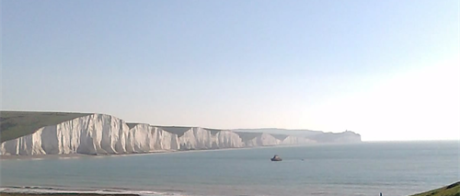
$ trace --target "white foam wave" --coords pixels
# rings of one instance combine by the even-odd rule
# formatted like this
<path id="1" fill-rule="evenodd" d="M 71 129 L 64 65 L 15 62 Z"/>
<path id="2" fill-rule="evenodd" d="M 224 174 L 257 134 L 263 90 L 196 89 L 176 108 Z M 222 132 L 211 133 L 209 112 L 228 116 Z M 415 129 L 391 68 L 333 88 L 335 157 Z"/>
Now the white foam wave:
<path id="1" fill-rule="evenodd" d="M 0 193 L 21 193 L 38 194 L 63 193 L 61 194 L 68 193 L 77 193 L 100 194 L 115 194 L 113 195 L 122 194 L 134 194 L 142 196 L 188 196 L 182 193 L 166 192 L 149 191 L 143 190 L 126 190 L 108 189 L 86 190 L 80 190 L 62 189 L 46 187 L 36 186 L 26 186 L 22 187 L 0 187 Z"/>

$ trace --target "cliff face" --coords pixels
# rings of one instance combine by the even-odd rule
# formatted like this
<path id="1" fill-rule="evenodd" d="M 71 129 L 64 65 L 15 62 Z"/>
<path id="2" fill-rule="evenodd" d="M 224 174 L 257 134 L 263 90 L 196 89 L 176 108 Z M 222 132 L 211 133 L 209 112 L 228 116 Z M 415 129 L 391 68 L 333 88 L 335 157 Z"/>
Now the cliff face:
<path id="1" fill-rule="evenodd" d="M 248 140 L 243 140 L 240 135 L 232 131 L 218 131 L 201 128 L 181 128 L 180 134 L 173 131 L 168 131 L 164 128 L 152 126 L 147 124 L 137 124 L 129 127 L 124 121 L 113 116 L 100 114 L 93 114 L 77 118 L 54 125 L 41 128 L 31 134 L 1 143 L 0 152 L 3 155 L 33 155 L 56 154 L 119 154 L 142 153 L 166 150 L 182 150 L 205 149 L 230 148 L 250 147 L 286 144 L 300 144 L 312 141 L 302 138 L 290 136 L 283 139 L 278 139 L 271 135 L 266 133 L 259 134 Z"/>
<path id="2" fill-rule="evenodd" d="M 245 142 L 245 146 L 251 147 L 262 146 L 270 146 L 277 145 L 281 143 L 281 141 L 277 139 L 273 136 L 269 134 L 265 133 L 262 133 L 258 136 L 257 136 L 254 138 Z"/>

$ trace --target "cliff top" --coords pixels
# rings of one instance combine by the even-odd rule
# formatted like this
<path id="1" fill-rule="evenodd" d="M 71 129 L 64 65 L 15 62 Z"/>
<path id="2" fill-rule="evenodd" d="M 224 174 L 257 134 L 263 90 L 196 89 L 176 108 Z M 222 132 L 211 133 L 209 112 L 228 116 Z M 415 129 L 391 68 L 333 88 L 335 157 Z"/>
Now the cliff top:
<path id="1" fill-rule="evenodd" d="M 450 185 L 437 189 L 413 195 L 411 196 L 460 196 L 460 181 Z"/>
<path id="2" fill-rule="evenodd" d="M 184 136 L 185 132 L 195 127 L 191 127 L 173 126 L 153 126 L 163 129 L 165 131 L 178 135 L 178 137 Z M 210 131 L 212 135 L 216 135 L 219 132 L 223 130 L 218 129 L 202 128 L 209 131 Z"/>
<path id="3" fill-rule="evenodd" d="M 243 141 L 245 142 L 255 138 L 263 133 L 249 132 L 236 132 Z"/>
<path id="4" fill-rule="evenodd" d="M 33 133 L 39 129 L 48 126 L 57 124 L 62 122 L 89 115 L 91 114 L 86 113 L 76 113 L 54 112 L 35 112 L 13 111 L 0 111 L 0 143 L 9 140 L 24 136 Z"/>

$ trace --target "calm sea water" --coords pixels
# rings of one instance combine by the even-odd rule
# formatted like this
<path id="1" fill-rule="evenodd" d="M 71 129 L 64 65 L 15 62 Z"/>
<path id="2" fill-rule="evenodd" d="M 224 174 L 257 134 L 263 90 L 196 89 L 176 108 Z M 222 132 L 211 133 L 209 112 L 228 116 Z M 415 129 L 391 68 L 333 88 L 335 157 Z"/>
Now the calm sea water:
<path id="1" fill-rule="evenodd" d="M 32 186 L 39 190 L 53 189 L 114 191 L 133 192 L 155 195 L 265 195 L 378 195 L 381 191 L 384 196 L 408 195 L 446 185 L 460 180 L 460 169 L 459 142 L 452 141 L 448 142 L 411 142 L 369 143 L 338 145 L 323 145 L 208 151 L 198 151 L 182 153 L 162 153 L 141 155 L 85 157 L 66 159 L 52 158 L 28 160 L 4 160 L 0 161 L 1 183 L 2 188 Z M 269 160 L 276 153 L 284 159 L 280 162 L 273 162 Z"/>

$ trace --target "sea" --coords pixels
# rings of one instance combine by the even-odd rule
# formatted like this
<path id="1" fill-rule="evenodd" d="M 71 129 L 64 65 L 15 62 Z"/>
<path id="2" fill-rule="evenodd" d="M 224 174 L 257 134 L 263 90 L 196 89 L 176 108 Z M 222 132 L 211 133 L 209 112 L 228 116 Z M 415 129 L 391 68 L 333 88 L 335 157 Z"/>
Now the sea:
<path id="1" fill-rule="evenodd" d="M 365 142 L 353 144 L 339 144 L 273 147 L 221 150 L 193 151 L 181 152 L 107 156 L 50 157 L 27 159 L 4 159 L 0 161 L 0 192 L 42 192 L 117 193 L 131 193 L 143 195 L 206 196 L 289 196 L 311 195 L 318 196 L 377 196 L 381 193 L 385 196 L 401 196 L 413 194 L 448 185 L 460 180 L 460 141 L 426 141 L 422 142 Z M 284 160 L 277 162 L 269 161 L 276 154 Z"/>

